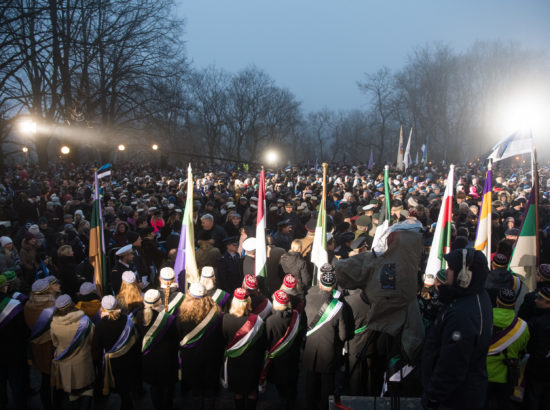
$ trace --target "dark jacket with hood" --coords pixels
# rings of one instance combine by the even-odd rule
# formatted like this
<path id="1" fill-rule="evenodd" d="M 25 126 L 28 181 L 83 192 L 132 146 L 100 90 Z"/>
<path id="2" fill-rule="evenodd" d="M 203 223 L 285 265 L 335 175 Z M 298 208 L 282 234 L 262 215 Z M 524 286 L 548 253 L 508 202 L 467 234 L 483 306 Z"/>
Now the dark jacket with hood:
<path id="1" fill-rule="evenodd" d="M 492 336 L 492 311 L 490 299 L 484 287 L 488 272 L 487 261 L 484 255 L 479 251 L 469 250 L 468 266 L 472 272 L 471 284 L 464 288 L 458 286 L 457 277 L 462 268 L 462 248 L 445 255 L 449 268 L 455 272 L 453 285 L 439 286 L 440 299 L 445 303 L 427 334 L 422 357 L 422 381 L 424 389 L 423 404 L 441 405 L 451 409 L 482 409 L 485 399 L 488 381 L 486 359 Z"/>

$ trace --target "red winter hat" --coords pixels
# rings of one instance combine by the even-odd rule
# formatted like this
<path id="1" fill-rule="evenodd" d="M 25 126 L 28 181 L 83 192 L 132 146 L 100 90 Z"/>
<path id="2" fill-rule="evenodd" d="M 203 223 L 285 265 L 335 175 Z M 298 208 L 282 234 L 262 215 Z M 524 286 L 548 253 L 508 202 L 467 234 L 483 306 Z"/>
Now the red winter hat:
<path id="1" fill-rule="evenodd" d="M 282 305 L 286 305 L 289 301 L 289 297 L 288 296 L 284 291 L 280 290 L 279 290 L 274 293 L 274 301 Z"/>
<path id="2" fill-rule="evenodd" d="M 292 274 L 288 274 L 284 277 L 283 284 L 284 286 L 289 289 L 293 289 L 296 285 L 296 277 Z"/>
<path id="3" fill-rule="evenodd" d="M 245 289 L 241 288 L 236 288 L 234 292 L 234 298 L 238 300 L 243 301 L 245 300 L 247 296 L 247 292 Z"/>
<path id="4" fill-rule="evenodd" d="M 246 289 L 255 290 L 256 290 L 258 285 L 256 276 L 251 275 L 246 275 L 244 279 L 244 284 Z"/>

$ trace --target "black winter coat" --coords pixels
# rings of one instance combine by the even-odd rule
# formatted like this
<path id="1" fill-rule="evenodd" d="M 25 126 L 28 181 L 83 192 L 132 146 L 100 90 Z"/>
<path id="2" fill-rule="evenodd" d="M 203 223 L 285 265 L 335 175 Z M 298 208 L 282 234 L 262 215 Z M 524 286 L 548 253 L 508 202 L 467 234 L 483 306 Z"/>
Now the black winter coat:
<path id="1" fill-rule="evenodd" d="M 266 340 L 265 329 L 263 329 L 254 343 L 240 356 L 236 358 L 228 358 L 228 390 L 234 393 L 239 393 L 244 394 L 257 390 L 259 379 L 264 362 L 264 358 L 266 347 Z M 223 319 L 223 336 L 227 346 L 233 339 L 238 330 L 242 327 L 247 320 L 249 316 L 237 317 L 230 314 L 226 314 Z"/>
<path id="2" fill-rule="evenodd" d="M 160 385 L 169 386 L 177 381 L 178 359 L 178 348 L 179 340 L 174 318 L 172 320 L 161 339 L 151 347 L 148 353 L 142 356 L 142 377 L 145 382 L 154 385 Z M 136 315 L 136 326 L 140 336 L 139 345 L 142 346 L 142 342 L 144 337 L 154 323 L 160 313 L 154 310 L 151 321 L 147 326 L 144 323 L 144 309 L 141 309 Z"/>
<path id="3" fill-rule="evenodd" d="M 526 349 L 530 355 L 526 369 L 526 380 L 536 380 L 537 382 L 550 383 L 550 375 L 548 369 L 550 369 L 550 358 L 547 357 L 550 344 L 550 309 L 539 309 L 538 314 L 529 321 L 530 340 Z"/>
<path id="4" fill-rule="evenodd" d="M 311 335 L 307 337 L 303 354 L 303 366 L 308 370 L 320 373 L 333 373 L 341 362 L 341 355 L 343 344 L 347 337 L 353 325 L 347 321 L 344 312 L 345 308 L 343 306 L 334 317 Z M 332 299 L 332 293 L 320 290 L 317 286 L 311 289 L 306 297 L 305 310 L 308 326 L 314 319 L 324 303 L 328 300 Z"/>
<path id="5" fill-rule="evenodd" d="M 271 360 L 267 377 L 268 381 L 277 385 L 296 385 L 298 378 L 298 368 L 300 349 L 300 333 L 295 338 L 291 347 L 279 357 Z M 284 311 L 273 311 L 266 321 L 267 350 L 271 349 L 285 334 L 290 325 L 292 316 L 292 310 L 286 310 Z M 299 319 L 304 321 L 304 315 L 302 314 Z"/>
<path id="6" fill-rule="evenodd" d="M 235 289 L 241 286 L 243 281 L 243 261 L 237 253 L 233 258 L 227 251 L 223 254 L 218 265 L 218 270 L 216 274 L 216 282 L 218 287 L 228 292 L 232 295 Z"/>
<path id="7" fill-rule="evenodd" d="M 307 292 L 312 282 L 312 276 L 308 270 L 306 261 L 302 258 L 299 252 L 289 252 L 281 257 L 280 263 L 283 270 L 285 274 L 292 274 L 296 276 L 297 281 L 296 288 L 297 286 L 297 291 L 303 295 Z"/>
<path id="8" fill-rule="evenodd" d="M 423 403 L 426 404 L 430 400 L 435 401 L 451 409 L 467 409 L 471 410 L 483 408 L 488 382 L 486 359 L 492 336 L 492 311 L 490 299 L 486 291 L 482 289 L 477 293 L 468 294 L 452 301 L 441 309 L 426 336 L 422 358 L 422 381 L 424 389 Z"/>

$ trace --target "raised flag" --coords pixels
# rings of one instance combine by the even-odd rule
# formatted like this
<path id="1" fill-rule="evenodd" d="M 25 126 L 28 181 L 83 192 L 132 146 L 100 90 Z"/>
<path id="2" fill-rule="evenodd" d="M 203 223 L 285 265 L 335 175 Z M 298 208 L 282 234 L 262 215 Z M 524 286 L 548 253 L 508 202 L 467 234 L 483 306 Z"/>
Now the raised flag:
<path id="1" fill-rule="evenodd" d="M 323 189 L 321 202 L 318 213 L 317 221 L 311 254 L 311 261 L 314 265 L 313 285 L 316 285 L 321 266 L 328 262 L 327 242 L 326 233 L 326 177 L 328 164 L 323 162 Z"/>
<path id="2" fill-rule="evenodd" d="M 93 282 L 96 286 L 99 296 L 103 296 L 104 287 L 107 281 L 107 276 L 106 253 L 104 235 L 102 214 L 101 199 L 99 184 L 100 179 L 111 174 L 110 164 L 106 164 L 98 169 L 94 172 L 94 199 L 92 205 L 92 211 L 90 223 L 89 242 L 89 261 L 94 269 Z"/>
<path id="3" fill-rule="evenodd" d="M 429 140 L 429 136 L 427 133 L 426 137 L 425 144 L 423 144 L 421 148 L 422 152 L 422 163 L 425 164 L 427 163 L 427 155 Z"/>
<path id="4" fill-rule="evenodd" d="M 188 167 L 187 186 L 187 195 L 181 231 L 174 268 L 176 274 L 178 279 L 178 284 L 181 291 L 185 292 L 187 288 L 187 283 L 197 282 L 199 278 L 195 255 L 194 227 L 193 220 L 193 175 L 190 163 Z"/>
<path id="5" fill-rule="evenodd" d="M 494 162 L 495 162 L 514 156 L 532 152 L 533 142 L 532 133 L 530 129 L 525 131 L 517 131 L 511 135 L 499 141 L 492 149 L 492 151 L 488 158 Z"/>
<path id="6" fill-rule="evenodd" d="M 265 210 L 266 206 L 265 201 L 265 175 L 263 166 L 260 173 L 260 179 L 258 193 L 257 215 L 256 228 L 256 241 L 255 264 L 255 275 L 265 278 L 267 277 L 266 252 L 266 239 L 265 235 L 266 225 L 266 215 Z"/>
<path id="7" fill-rule="evenodd" d="M 450 165 L 450 169 L 447 180 L 446 187 L 438 218 L 429 255 L 425 272 L 424 284 L 431 287 L 434 283 L 437 272 L 446 267 L 446 262 L 443 256 L 450 251 L 451 230 L 453 201 L 454 173 L 454 165 Z"/>
<path id="8" fill-rule="evenodd" d="M 533 182 L 532 187 L 526 207 L 524 219 L 521 226 L 519 235 L 516 241 L 510 261 L 509 265 L 509 269 L 522 276 L 526 279 L 530 288 L 533 289 L 535 285 L 535 274 L 539 259 L 538 215 L 538 194 L 539 190 L 538 173 L 536 163 L 536 156 L 533 149 L 532 161 L 533 163 Z"/>
<path id="9" fill-rule="evenodd" d="M 374 166 L 373 154 L 373 150 L 371 146 L 370 151 L 369 160 L 368 164 L 368 168 L 369 170 L 373 168 Z"/>
<path id="10" fill-rule="evenodd" d="M 403 144 L 403 128 L 401 125 L 400 130 L 400 134 L 399 139 L 398 150 L 396 168 L 398 170 L 403 170 L 404 149 Z"/>
<path id="11" fill-rule="evenodd" d="M 419 153 L 417 150 L 415 161 L 415 165 L 418 165 L 419 163 Z"/>
<path id="12" fill-rule="evenodd" d="M 412 130 L 413 132 L 412 126 L 410 132 L 409 136 L 404 155 L 403 163 L 405 171 L 411 164 L 411 156 L 410 152 L 411 146 Z"/>
<path id="13" fill-rule="evenodd" d="M 384 201 L 386 205 L 386 219 L 389 221 L 391 218 L 391 204 L 389 176 L 389 165 L 385 165 L 384 176 L 384 197 L 385 195 Z"/>
<path id="14" fill-rule="evenodd" d="M 491 162 L 489 162 L 484 188 L 480 213 L 478 223 L 474 248 L 484 253 L 490 266 L 491 254 L 491 241 L 492 219 L 492 175 Z"/>

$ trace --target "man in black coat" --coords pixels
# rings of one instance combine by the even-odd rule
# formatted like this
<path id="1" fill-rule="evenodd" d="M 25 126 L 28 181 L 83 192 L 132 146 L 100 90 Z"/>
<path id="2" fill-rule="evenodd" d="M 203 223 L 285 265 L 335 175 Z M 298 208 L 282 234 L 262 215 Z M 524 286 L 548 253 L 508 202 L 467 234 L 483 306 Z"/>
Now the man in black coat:
<path id="1" fill-rule="evenodd" d="M 216 282 L 219 288 L 232 294 L 236 288 L 240 287 L 244 277 L 242 269 L 243 261 L 237 252 L 239 243 L 239 238 L 235 235 L 234 237 L 226 238 L 224 242 L 226 249 L 219 262 L 216 274 Z"/>
<path id="2" fill-rule="evenodd" d="M 318 287 L 311 288 L 306 297 L 305 311 L 308 327 L 302 363 L 306 371 L 306 400 L 308 409 L 328 409 L 328 396 L 334 393 L 336 371 L 342 363 L 342 357 L 341 353 L 345 342 L 352 330 L 352 326 L 344 312 L 345 306 L 343 302 L 333 298 L 332 292 L 336 284 L 336 279 L 332 265 L 326 264 L 321 267 L 321 277 Z"/>
<path id="3" fill-rule="evenodd" d="M 308 270 L 307 263 L 301 256 L 302 248 L 301 240 L 294 240 L 291 245 L 290 251 L 288 253 L 281 256 L 280 264 L 285 274 L 291 274 L 295 276 L 297 280 L 296 290 L 304 296 L 312 283 L 312 276 Z"/>
<path id="4" fill-rule="evenodd" d="M 132 249 L 132 245 L 126 245 L 118 250 L 116 253 L 118 260 L 112 268 L 110 278 L 111 288 L 115 294 L 118 294 L 122 281 L 122 276 L 123 272 L 128 271 L 134 271 L 133 260 L 134 262 L 134 255 Z"/>
<path id="5" fill-rule="evenodd" d="M 488 382 L 486 359 L 492 336 L 492 309 L 489 297 L 483 286 L 488 274 L 487 260 L 482 252 L 471 249 L 457 249 L 444 256 L 448 265 L 444 282 L 436 282 L 440 300 L 444 303 L 426 336 L 422 358 L 422 380 L 424 391 L 422 402 L 426 409 L 436 409 L 442 407 L 450 409 L 483 409 Z"/>
<path id="6" fill-rule="evenodd" d="M 277 223 L 277 232 L 273 236 L 273 245 L 281 248 L 288 252 L 290 249 L 291 242 L 290 229 L 290 220 L 284 220 Z"/>
<path id="7" fill-rule="evenodd" d="M 491 300 L 492 306 L 496 308 L 496 299 L 500 289 L 505 287 L 510 288 L 513 286 L 513 277 L 508 268 L 509 258 L 505 255 L 501 253 L 496 253 L 493 257 L 491 265 L 492 269 L 489 273 L 486 281 L 485 286 Z"/>
<path id="8" fill-rule="evenodd" d="M 524 298 L 521 306 L 518 312 L 518 316 L 528 322 L 535 316 L 542 312 L 542 311 L 537 308 L 536 300 L 538 291 L 543 287 L 550 287 L 550 264 L 541 264 L 538 268 L 536 276 L 536 290 L 532 292 L 527 293 Z"/>
<path id="9" fill-rule="evenodd" d="M 200 217 L 201 229 L 198 234 L 203 231 L 207 231 L 210 233 L 211 237 L 215 242 L 215 246 L 221 251 L 219 252 L 224 252 L 224 247 L 223 240 L 228 236 L 222 226 L 215 224 L 213 215 L 207 213 Z"/>

